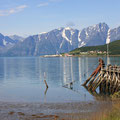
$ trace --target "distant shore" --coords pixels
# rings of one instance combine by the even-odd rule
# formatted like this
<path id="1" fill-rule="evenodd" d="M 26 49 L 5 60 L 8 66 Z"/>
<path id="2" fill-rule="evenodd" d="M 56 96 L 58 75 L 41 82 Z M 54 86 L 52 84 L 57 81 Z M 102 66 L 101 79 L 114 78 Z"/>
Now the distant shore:
<path id="1" fill-rule="evenodd" d="M 69 54 L 66 56 L 67 55 L 63 55 L 59 54 L 61 55 L 44 55 L 39 57 L 84 57 L 82 56 L 89 57 L 100 57 L 98 56 L 107 57 L 119 57 L 120 55 L 108 55 L 110 56 L 104 55 L 85 55 L 87 54 L 83 55 L 85 54 L 81 55 L 73 55 Z"/>

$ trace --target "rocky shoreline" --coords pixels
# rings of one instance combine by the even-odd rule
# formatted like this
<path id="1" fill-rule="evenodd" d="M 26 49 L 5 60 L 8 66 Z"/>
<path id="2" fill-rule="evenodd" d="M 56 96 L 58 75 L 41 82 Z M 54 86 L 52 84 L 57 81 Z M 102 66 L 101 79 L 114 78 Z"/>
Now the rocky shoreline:
<path id="1" fill-rule="evenodd" d="M 102 101 L 104 102 L 81 102 L 63 103 L 16 103 L 0 102 L 0 119 L 5 120 L 47 120 L 76 120 L 85 119 L 89 120 L 94 113 L 100 110 L 101 106 L 107 105 L 106 104 L 106 102 Z M 108 102 L 107 104 L 109 104 Z"/>

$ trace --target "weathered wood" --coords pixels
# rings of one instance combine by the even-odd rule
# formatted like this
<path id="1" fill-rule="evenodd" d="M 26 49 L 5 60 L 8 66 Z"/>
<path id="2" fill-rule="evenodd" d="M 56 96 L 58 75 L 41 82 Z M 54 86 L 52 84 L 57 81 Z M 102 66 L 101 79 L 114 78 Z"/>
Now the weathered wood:
<path id="1" fill-rule="evenodd" d="M 104 61 L 101 59 L 99 59 L 99 65 L 91 75 L 82 85 L 85 86 L 86 86 L 86 85 L 90 80 L 93 76 L 94 78 L 93 77 L 93 81 L 96 76 L 104 66 Z M 92 84 L 92 81 L 91 82 Z"/>
<path id="2" fill-rule="evenodd" d="M 100 64 L 97 68 L 95 73 L 92 79 L 88 85 L 88 87 L 91 86 L 91 85 L 93 82 L 98 73 L 101 69 L 101 68 Z"/>
<path id="3" fill-rule="evenodd" d="M 113 65 L 115 66 L 109 65 L 105 68 L 104 67 L 104 61 L 101 59 L 99 59 L 99 64 L 98 66 L 88 79 L 85 81 L 83 85 L 89 90 L 87 91 L 95 92 L 98 87 L 99 87 L 99 94 L 107 94 L 105 95 L 114 94 L 116 91 L 117 93 L 120 89 L 120 66 Z"/>
<path id="4" fill-rule="evenodd" d="M 48 85 L 46 79 L 46 73 L 44 71 L 44 82 L 46 86 L 47 90 L 48 89 Z"/>
<path id="5" fill-rule="evenodd" d="M 99 79 L 95 85 L 94 86 L 93 90 L 94 92 L 101 83 L 104 78 L 104 72 L 103 74 L 102 72 L 101 77 L 99 77 Z"/>
<path id="6" fill-rule="evenodd" d="M 97 83 L 98 79 L 100 78 L 101 74 L 99 72 L 99 74 L 95 79 L 91 85 L 90 87 L 89 85 L 89 90 L 93 89 Z"/>
<path id="7" fill-rule="evenodd" d="M 48 85 L 45 79 L 44 82 L 46 86 L 47 89 L 48 87 Z"/>

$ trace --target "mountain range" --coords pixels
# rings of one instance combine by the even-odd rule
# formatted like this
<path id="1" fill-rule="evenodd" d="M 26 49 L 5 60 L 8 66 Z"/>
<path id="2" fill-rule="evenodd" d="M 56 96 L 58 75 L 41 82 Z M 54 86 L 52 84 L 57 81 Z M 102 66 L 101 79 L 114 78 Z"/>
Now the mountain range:
<path id="1" fill-rule="evenodd" d="M 9 56 L 37 56 L 49 54 L 57 54 L 61 53 L 68 52 L 76 48 L 79 48 L 83 46 L 92 46 L 103 45 L 109 42 L 115 41 L 120 39 L 120 27 L 112 29 L 110 29 L 108 25 L 105 23 L 100 23 L 83 29 L 81 30 L 73 29 L 69 27 L 63 28 L 55 29 L 49 32 L 45 33 L 41 33 L 36 35 L 30 36 L 24 39 L 24 38 L 16 36 L 2 36 L 4 35 L 0 34 L 0 49 L 2 52 L 3 50 L 2 55 Z M 4 51 L 3 49 L 4 47 Z"/>

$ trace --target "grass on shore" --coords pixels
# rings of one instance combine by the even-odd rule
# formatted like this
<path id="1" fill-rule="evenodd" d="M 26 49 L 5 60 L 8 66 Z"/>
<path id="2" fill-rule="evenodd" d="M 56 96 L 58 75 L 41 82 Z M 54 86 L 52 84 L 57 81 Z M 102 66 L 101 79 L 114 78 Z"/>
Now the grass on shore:
<path id="1" fill-rule="evenodd" d="M 93 114 L 91 118 L 91 120 L 120 120 L 120 99 L 118 100 L 113 101 L 111 107 L 109 106 L 103 106 L 103 108 L 100 108 L 102 109 L 98 112 Z"/>

